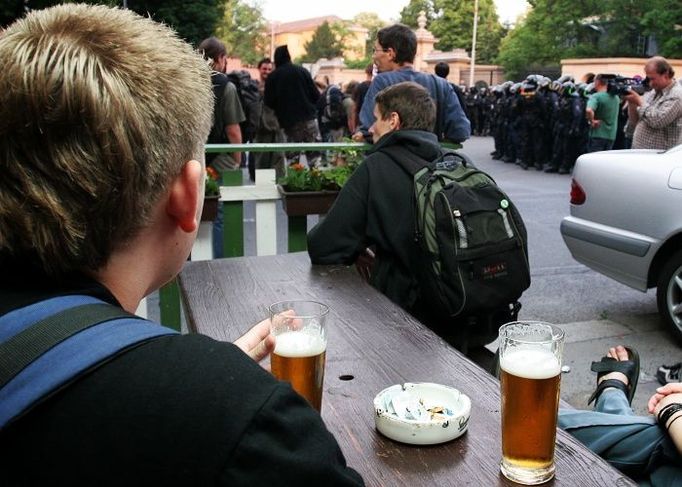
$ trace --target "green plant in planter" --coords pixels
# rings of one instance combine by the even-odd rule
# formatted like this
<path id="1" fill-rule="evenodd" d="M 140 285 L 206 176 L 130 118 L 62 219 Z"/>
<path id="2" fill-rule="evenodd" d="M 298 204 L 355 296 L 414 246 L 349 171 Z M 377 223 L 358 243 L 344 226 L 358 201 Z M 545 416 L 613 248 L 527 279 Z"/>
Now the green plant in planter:
<path id="1" fill-rule="evenodd" d="M 334 167 L 330 169 L 320 169 L 316 168 L 310 169 L 299 163 L 288 166 L 286 175 L 278 179 L 278 183 L 288 192 L 316 191 L 328 190 L 332 191 L 341 189 L 348 179 L 354 170 L 356 166 L 346 165 Z"/>

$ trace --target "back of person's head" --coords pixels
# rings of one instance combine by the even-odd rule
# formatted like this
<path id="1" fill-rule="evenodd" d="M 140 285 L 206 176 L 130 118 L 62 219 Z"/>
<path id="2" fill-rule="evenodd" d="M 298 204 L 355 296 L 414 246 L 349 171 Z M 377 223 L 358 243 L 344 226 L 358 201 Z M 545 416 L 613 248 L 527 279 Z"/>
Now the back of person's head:
<path id="1" fill-rule="evenodd" d="M 414 130 L 433 131 L 436 115 L 436 108 L 434 102 L 425 88 L 414 82 L 401 82 L 383 89 L 376 95 L 375 102 L 382 119 L 387 119 L 391 113 L 395 112 L 399 115 L 401 130 Z"/>
<path id="2" fill-rule="evenodd" d="M 283 65 L 291 62 L 291 57 L 287 45 L 278 46 L 275 50 L 274 55 L 274 59 L 275 67 L 279 67 Z"/>
<path id="3" fill-rule="evenodd" d="M 28 259 L 38 262 L 47 273 L 57 275 L 78 270 L 96 270 L 106 264 L 113 251 L 122 247 L 151 221 L 151 217 L 170 184 L 190 159 L 201 160 L 204 143 L 210 128 L 213 103 L 209 69 L 204 61 L 168 27 L 125 10 L 78 4 L 66 4 L 43 10 L 35 10 L 9 27 L 0 39 L 0 149 L 0 259 Z"/>
<path id="4" fill-rule="evenodd" d="M 352 95 L 357 87 L 359 83 L 354 80 L 352 80 L 345 84 L 343 91 L 345 94 Z"/>
<path id="5" fill-rule="evenodd" d="M 595 74 L 590 72 L 587 73 L 582 76 L 582 81 L 587 84 L 591 83 L 595 81 Z"/>
<path id="6" fill-rule="evenodd" d="M 365 67 L 364 71 L 367 76 L 373 76 L 375 67 L 374 63 L 370 63 Z"/>
<path id="7" fill-rule="evenodd" d="M 377 32 L 377 40 L 384 50 L 391 48 L 395 51 L 395 62 L 399 64 L 406 63 L 412 63 L 415 57 L 417 48 L 417 41 L 415 33 L 408 27 L 403 24 L 395 24 L 381 29 Z"/>
<path id="8" fill-rule="evenodd" d="M 198 50 L 210 64 L 212 68 L 215 68 L 220 58 L 227 55 L 225 44 L 215 37 L 209 37 L 201 42 L 198 47 Z"/>
<path id="9" fill-rule="evenodd" d="M 647 61 L 646 66 L 653 69 L 657 74 L 662 75 L 668 75 L 668 77 L 673 78 L 675 74 L 674 70 L 671 64 L 663 57 L 659 56 L 656 56 L 651 58 Z"/>
<path id="10" fill-rule="evenodd" d="M 440 62 L 438 63 L 437 63 L 434 69 L 435 74 L 439 77 L 446 79 L 449 74 L 450 70 L 450 68 L 448 64 L 444 62 Z"/>
<path id="11" fill-rule="evenodd" d="M 603 86 L 608 85 L 609 81 L 614 79 L 616 75 L 610 74 L 600 73 L 593 77 L 593 81 L 592 82 L 596 86 Z M 588 84 L 590 83 L 585 83 Z"/>

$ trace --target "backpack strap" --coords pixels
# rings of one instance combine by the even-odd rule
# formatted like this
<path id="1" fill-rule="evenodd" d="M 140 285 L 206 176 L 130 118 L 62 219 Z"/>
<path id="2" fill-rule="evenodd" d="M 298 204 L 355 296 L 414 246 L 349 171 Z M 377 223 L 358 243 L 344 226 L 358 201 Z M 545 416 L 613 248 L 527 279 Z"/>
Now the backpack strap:
<path id="1" fill-rule="evenodd" d="M 156 338 L 177 332 L 130 314 L 117 307 L 88 296 L 61 296 L 20 308 L 0 317 L 0 430 L 4 427 L 93 369 L 100 366 L 126 351 Z"/>

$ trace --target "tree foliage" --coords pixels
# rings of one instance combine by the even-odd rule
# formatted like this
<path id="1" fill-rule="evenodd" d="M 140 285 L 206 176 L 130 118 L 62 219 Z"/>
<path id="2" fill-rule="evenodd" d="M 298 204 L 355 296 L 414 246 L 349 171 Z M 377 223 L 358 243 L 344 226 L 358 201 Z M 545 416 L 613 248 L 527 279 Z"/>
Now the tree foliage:
<path id="1" fill-rule="evenodd" d="M 439 50 L 446 51 L 461 48 L 471 53 L 472 47 L 474 8 L 474 2 L 470 0 L 410 0 L 409 4 L 401 10 L 400 22 L 413 28 L 417 28 L 418 17 L 421 11 L 425 12 L 427 23 L 427 29 L 432 32 L 439 42 L 434 46 Z M 486 63 L 494 62 L 499 50 L 501 40 L 506 34 L 506 30 L 500 23 L 493 0 L 479 0 L 479 22 L 477 32 L 477 62 Z"/>
<path id="2" fill-rule="evenodd" d="M 439 40 L 435 47 L 443 51 L 448 51 L 458 48 L 466 49 L 470 54 L 472 50 L 473 26 L 474 22 L 474 2 L 469 0 L 434 0 L 434 7 L 436 15 L 429 29 Z M 500 23 L 493 0 L 479 0 L 477 39 L 477 50 L 476 63 L 492 63 L 498 54 L 500 43 L 506 32 L 504 27 Z"/>
<path id="3" fill-rule="evenodd" d="M 673 58 L 682 57 L 682 36 L 675 26 L 682 24 L 682 11 L 679 7 L 679 0 L 652 0 L 645 2 L 634 2 L 630 0 L 596 0 L 579 2 L 564 0 L 531 0 L 532 9 L 527 16 L 502 42 L 498 62 L 503 65 L 508 76 L 515 77 L 532 66 L 558 66 L 561 59 L 577 57 L 646 57 L 657 54 Z"/>
<path id="4" fill-rule="evenodd" d="M 427 21 L 427 26 L 430 26 L 435 18 L 434 5 L 434 0 L 411 0 L 400 12 L 400 22 L 414 29 L 418 27 L 417 21 L 421 11 L 424 11 Z"/>
<path id="5" fill-rule="evenodd" d="M 386 22 L 381 19 L 376 13 L 364 12 L 358 14 L 352 19 L 352 23 L 368 30 L 364 56 L 366 58 L 371 58 L 372 51 L 377 34 L 378 31 L 386 25 Z"/>
<path id="6" fill-rule="evenodd" d="M 228 55 L 239 58 L 246 64 L 254 65 L 269 52 L 268 25 L 263 15 L 261 7 L 256 3 L 248 3 L 244 1 L 230 0 L 224 3 L 224 12 L 223 17 L 216 29 L 216 36 L 225 42 L 228 51 Z"/>
<path id="7" fill-rule="evenodd" d="M 168 24 L 178 32 L 179 36 L 195 45 L 203 39 L 213 34 L 219 19 L 222 17 L 223 5 L 221 0 L 127 0 L 127 7 L 141 15 L 149 15 L 155 20 Z M 6 25 L 24 14 L 24 0 L 7 0 L 0 8 L 0 23 Z M 27 7 L 33 10 L 45 8 L 62 3 L 74 3 L 68 0 L 29 0 Z M 84 3 L 122 6 L 123 0 L 80 0 Z"/>
<path id="8" fill-rule="evenodd" d="M 343 45 L 335 35 L 329 22 L 325 21 L 317 28 L 310 40 L 304 44 L 306 52 L 302 59 L 303 62 L 314 62 L 321 58 L 333 59 L 331 58 L 342 56 L 343 50 Z"/>

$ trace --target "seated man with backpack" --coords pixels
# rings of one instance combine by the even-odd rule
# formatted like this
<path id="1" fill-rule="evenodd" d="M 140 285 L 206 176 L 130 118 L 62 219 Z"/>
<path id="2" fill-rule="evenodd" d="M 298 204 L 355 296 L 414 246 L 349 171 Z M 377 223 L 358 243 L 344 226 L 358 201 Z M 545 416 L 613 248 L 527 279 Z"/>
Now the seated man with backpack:
<path id="1" fill-rule="evenodd" d="M 195 334 L 183 335 L 133 315 L 142 298 L 173 278 L 185 263 L 197 234 L 204 193 L 204 144 L 210 130 L 213 101 L 210 71 L 204 60 L 169 28 L 125 9 L 69 3 L 32 12 L 6 29 L 0 39 L 0 249 L 0 482 L 3 486 L 50 485 L 88 486 L 259 485 L 362 485 L 361 476 L 346 466 L 342 453 L 317 412 L 286 383 L 280 382 L 256 363 L 275 347 L 266 319 L 232 345 Z"/>
<path id="2" fill-rule="evenodd" d="M 359 259 L 363 261 L 368 251 L 376 256 L 368 273 L 372 285 L 461 350 L 491 342 L 496 337 L 499 325 L 516 318 L 517 300 L 530 283 L 525 227 L 515 207 L 489 176 L 475 168 L 462 154 L 442 150 L 433 131 L 436 109 L 427 89 L 413 82 L 402 82 L 386 88 L 377 94 L 374 109 L 375 121 L 370 130 L 375 144 L 343 188 L 326 218 L 308 233 L 308 250 L 313 264 L 351 264 Z"/>

